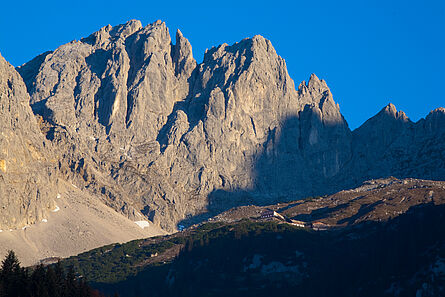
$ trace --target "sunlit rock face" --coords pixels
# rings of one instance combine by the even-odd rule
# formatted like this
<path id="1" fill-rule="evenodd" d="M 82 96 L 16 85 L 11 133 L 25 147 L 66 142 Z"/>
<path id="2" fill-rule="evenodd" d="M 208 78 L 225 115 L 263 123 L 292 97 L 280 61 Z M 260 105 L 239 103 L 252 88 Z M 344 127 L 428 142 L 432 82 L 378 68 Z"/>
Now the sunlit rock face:
<path id="1" fill-rule="evenodd" d="M 51 152 L 39 129 L 37 121 L 29 105 L 29 96 L 22 78 L 10 64 L 0 55 L 0 230 L 6 230 L 19 228 L 32 224 L 45 218 L 54 205 L 55 196 L 52 191 L 56 188 L 55 182 L 55 160 L 51 160 Z"/>
<path id="2" fill-rule="evenodd" d="M 231 45 L 224 44 L 206 51 L 202 64 L 195 63 L 190 43 L 178 29 L 174 45 L 165 23 L 158 21 L 143 27 L 139 21 L 130 21 L 123 25 L 107 26 L 79 41 L 73 41 L 38 57 L 17 69 L 25 81 L 34 113 L 42 117 L 42 130 L 57 156 L 57 174 L 130 218 L 140 220 L 141 215 L 168 231 L 175 230 L 178 222 L 209 210 L 214 213 L 236 205 L 252 203 L 270 203 L 333 192 L 359 183 L 365 179 L 391 175 L 445 179 L 443 161 L 443 110 L 435 110 L 424 120 L 414 124 L 391 104 L 355 131 L 351 132 L 325 81 L 313 75 L 296 88 L 287 71 L 285 61 L 277 54 L 270 41 L 258 35 Z M 24 100 L 28 99 L 24 85 L 20 81 Z M 9 167 L 0 161 L 0 169 Z"/>

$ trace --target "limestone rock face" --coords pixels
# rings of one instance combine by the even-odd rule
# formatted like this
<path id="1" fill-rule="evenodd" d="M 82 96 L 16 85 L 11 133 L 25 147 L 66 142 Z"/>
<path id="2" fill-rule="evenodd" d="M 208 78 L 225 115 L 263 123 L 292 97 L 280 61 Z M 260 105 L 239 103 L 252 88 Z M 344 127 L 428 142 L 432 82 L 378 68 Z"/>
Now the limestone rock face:
<path id="1" fill-rule="evenodd" d="M 329 178 L 339 174 L 342 168 L 350 157 L 351 147 L 351 133 L 347 124 L 340 112 L 339 106 L 334 102 L 332 94 L 324 81 L 318 79 L 316 75 L 312 74 L 307 85 L 303 82 L 298 88 L 300 100 L 304 106 L 300 112 L 301 130 L 302 131 L 301 148 L 304 158 L 307 161 L 306 168 L 312 171 L 311 175 L 314 176 L 320 175 L 324 178 Z M 326 181 L 322 178 L 320 186 Z M 320 181 L 317 177 L 314 182 Z"/>
<path id="2" fill-rule="evenodd" d="M 444 179 L 443 153 L 444 113 L 442 109 L 435 110 L 424 120 L 414 124 L 391 104 L 355 131 L 351 132 L 325 81 L 313 75 L 296 89 L 287 71 L 285 61 L 277 54 L 270 41 L 260 36 L 246 39 L 232 45 L 223 44 L 206 52 L 202 63 L 196 64 L 190 43 L 178 29 L 174 45 L 165 23 L 158 21 L 143 27 L 139 21 L 131 21 L 119 26 L 107 26 L 80 41 L 74 41 L 36 58 L 18 69 L 25 81 L 33 111 L 44 119 L 41 127 L 59 159 L 58 168 L 59 175 L 130 218 L 144 216 L 167 231 L 174 231 L 179 221 L 193 222 L 192 217 L 208 211 L 215 213 L 236 205 L 253 203 L 264 204 L 333 192 L 361 183 L 364 179 L 391 176 Z"/>
<path id="3" fill-rule="evenodd" d="M 5 230 L 18 228 L 32 224 L 45 218 L 50 210 L 54 208 L 54 202 L 56 185 L 53 180 L 55 164 L 50 161 L 51 154 L 44 137 L 40 132 L 37 121 L 29 105 L 29 96 L 22 78 L 10 64 L 0 55 L 0 189 L 0 229 Z"/>
<path id="4" fill-rule="evenodd" d="M 366 180 L 376 176 L 386 176 L 409 177 L 416 176 L 426 179 L 441 180 L 445 179 L 445 151 L 444 132 L 445 114 L 442 107 L 433 111 L 425 118 L 416 123 L 411 122 L 402 111 L 397 111 L 394 105 L 389 104 L 375 116 L 367 121 L 360 127 L 353 132 L 353 161 L 349 170 L 356 180 Z"/>

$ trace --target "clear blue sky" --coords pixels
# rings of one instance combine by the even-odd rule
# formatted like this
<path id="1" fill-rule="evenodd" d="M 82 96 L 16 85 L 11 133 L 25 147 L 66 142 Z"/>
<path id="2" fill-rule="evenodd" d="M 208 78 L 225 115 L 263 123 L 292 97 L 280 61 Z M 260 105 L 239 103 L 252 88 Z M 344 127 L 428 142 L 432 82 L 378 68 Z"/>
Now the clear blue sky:
<path id="1" fill-rule="evenodd" d="M 20 65 L 45 51 L 55 49 L 60 45 L 85 36 L 108 24 L 114 25 L 138 18 L 145 25 L 159 19 L 166 22 L 173 37 L 178 27 L 192 44 L 195 57 L 201 63 L 205 49 L 225 42 L 230 44 L 259 33 L 271 40 L 278 53 L 286 60 L 289 72 L 296 84 L 307 79 L 313 73 L 326 80 L 351 128 L 355 128 L 375 114 L 389 102 L 393 103 L 414 121 L 427 115 L 429 111 L 445 104 L 445 0 L 363 1 L 240 1 L 137 1 L 93 1 L 30 1 L 3 1 L 0 19 L 0 52 L 14 66 Z"/>

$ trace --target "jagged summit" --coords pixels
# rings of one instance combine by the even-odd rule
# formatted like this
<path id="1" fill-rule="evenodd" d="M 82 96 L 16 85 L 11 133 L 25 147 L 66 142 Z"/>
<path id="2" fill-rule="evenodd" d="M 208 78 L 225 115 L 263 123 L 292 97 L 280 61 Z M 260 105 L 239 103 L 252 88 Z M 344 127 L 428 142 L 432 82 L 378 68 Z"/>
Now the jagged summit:
<path id="1" fill-rule="evenodd" d="M 394 129 L 400 129 L 403 127 L 409 126 L 412 123 L 403 111 L 397 111 L 396 107 L 392 103 L 388 103 L 385 107 L 380 110 L 376 115 L 369 119 L 363 124 L 354 131 L 354 133 L 359 134 L 366 134 L 370 132 L 362 132 L 370 129 L 374 130 L 378 127 L 383 130 Z M 392 128 L 388 128 L 391 126 Z"/>
<path id="2" fill-rule="evenodd" d="M 311 89 L 320 92 L 324 91 L 329 90 L 329 89 L 326 83 L 323 79 L 321 80 L 313 73 L 312 73 L 308 81 L 307 87 L 311 90 Z"/>
<path id="3" fill-rule="evenodd" d="M 313 73 L 312 73 L 307 83 L 304 81 L 301 82 L 298 87 L 298 92 L 303 102 L 299 103 L 302 105 L 310 104 L 314 104 L 319 105 L 327 99 L 331 99 L 333 102 L 333 97 L 331 92 L 325 81 L 322 78 L 321 80 Z"/>
<path id="4" fill-rule="evenodd" d="M 403 111 L 397 111 L 396 107 L 391 103 L 390 103 L 382 109 L 376 116 L 377 117 L 382 118 L 386 116 L 389 116 L 390 118 L 394 118 L 394 119 L 406 122 L 410 121 L 409 119 Z"/>
<path id="5" fill-rule="evenodd" d="M 366 179 L 388 176 L 445 178 L 440 159 L 426 169 L 414 156 L 424 151 L 422 142 L 435 142 L 434 152 L 443 152 L 443 144 L 437 140 L 441 135 L 442 111 L 433 112 L 423 122 L 414 124 L 391 104 L 352 133 L 326 82 L 313 74 L 296 89 L 288 73 L 285 61 L 277 54 L 270 41 L 259 35 L 244 39 L 232 45 L 223 44 L 206 51 L 202 63 L 197 63 L 193 56 L 192 46 L 179 29 L 173 44 L 166 24 L 160 20 L 143 27 L 140 21 L 133 20 L 121 25 L 104 27 L 80 41 L 68 43 L 17 68 L 25 81 L 34 113 L 41 117 L 40 128 L 58 156 L 58 171 L 61 177 L 104 202 L 129 218 L 136 220 L 141 216 L 168 231 L 175 230 L 178 223 L 207 211 L 218 212 L 231 206 L 249 203 L 261 204 L 327 193 L 356 185 Z"/>
<path id="6" fill-rule="evenodd" d="M 195 68 L 197 63 L 193 57 L 192 47 L 188 40 L 183 35 L 181 31 L 177 28 L 176 37 L 176 43 L 174 49 L 173 63 L 175 64 L 175 74 L 184 76 L 189 77 Z"/>
<path id="7" fill-rule="evenodd" d="M 432 117 L 436 116 L 439 117 L 444 116 L 445 112 L 445 108 L 441 107 L 440 107 L 438 108 L 437 108 L 433 110 L 428 114 L 427 119 L 428 117 Z"/>
<path id="8" fill-rule="evenodd" d="M 92 45 L 98 47 L 103 47 L 107 46 L 111 42 L 116 41 L 120 38 L 125 38 L 130 35 L 142 28 L 142 23 L 138 20 L 131 20 L 127 22 L 127 23 L 115 26 L 108 25 L 103 27 L 98 31 L 85 38 L 82 38 L 81 41 Z M 154 25 L 158 23 L 153 23 Z"/>
<path id="9" fill-rule="evenodd" d="M 441 107 L 439 107 L 432 111 L 427 115 L 425 119 L 421 119 L 417 124 L 419 125 L 423 125 L 428 132 L 433 131 L 442 131 L 445 135 L 445 125 L 444 127 L 443 123 L 445 120 L 445 108 Z"/>

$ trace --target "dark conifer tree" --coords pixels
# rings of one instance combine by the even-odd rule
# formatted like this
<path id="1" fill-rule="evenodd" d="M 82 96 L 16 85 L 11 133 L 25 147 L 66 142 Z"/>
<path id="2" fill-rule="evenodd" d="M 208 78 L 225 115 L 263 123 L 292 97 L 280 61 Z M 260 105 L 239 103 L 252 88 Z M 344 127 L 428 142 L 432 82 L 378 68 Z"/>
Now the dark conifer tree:
<path id="1" fill-rule="evenodd" d="M 59 260 L 54 266 L 54 270 L 56 286 L 56 291 L 55 289 L 56 296 L 65 296 L 64 294 L 66 290 L 65 285 L 65 273 Z"/>
<path id="2" fill-rule="evenodd" d="M 78 280 L 72 267 L 65 273 L 60 263 L 53 266 L 44 267 L 43 265 L 36 266 L 32 272 L 26 268 L 22 268 L 14 252 L 10 251 L 6 257 L 2 262 L 0 269 L 0 297 L 104 297 L 99 291 L 93 291 L 88 284 L 85 279 Z"/>
<path id="3" fill-rule="evenodd" d="M 68 271 L 65 278 L 65 296 L 70 297 L 77 297 L 77 289 L 78 289 L 74 272 L 73 267 L 69 267 Z"/>
<path id="4" fill-rule="evenodd" d="M 32 292 L 30 286 L 30 276 L 29 271 L 27 268 L 21 267 L 20 269 L 20 273 L 18 286 L 19 286 L 18 296 L 23 297 L 32 296 Z"/>
<path id="5" fill-rule="evenodd" d="M 46 284 L 49 297 L 57 297 L 61 296 L 61 293 L 58 286 L 56 273 L 55 273 L 54 269 L 50 266 L 46 268 Z"/>
<path id="6" fill-rule="evenodd" d="M 32 274 L 31 279 L 31 286 L 33 295 L 37 297 L 49 297 L 49 295 L 46 276 L 46 271 L 43 265 L 39 264 L 35 269 Z"/>
<path id="7" fill-rule="evenodd" d="M 18 296 L 18 293 L 22 291 L 20 287 L 22 271 L 20 267 L 20 263 L 17 258 L 13 251 L 9 251 L 7 256 L 2 262 L 0 274 L 0 280 L 2 291 L 2 296 Z"/>

